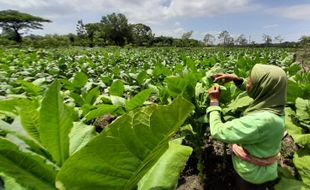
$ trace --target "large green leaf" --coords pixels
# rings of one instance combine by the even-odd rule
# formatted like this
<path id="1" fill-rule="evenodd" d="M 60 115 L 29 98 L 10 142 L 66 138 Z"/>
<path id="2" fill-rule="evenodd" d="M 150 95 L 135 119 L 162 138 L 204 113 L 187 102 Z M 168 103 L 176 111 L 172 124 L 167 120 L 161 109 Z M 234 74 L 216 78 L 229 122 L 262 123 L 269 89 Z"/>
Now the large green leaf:
<path id="1" fill-rule="evenodd" d="M 183 93 L 188 85 L 189 85 L 189 81 L 182 77 L 170 76 L 165 78 L 165 82 L 167 83 L 168 91 L 171 96 L 176 96 L 182 93 Z"/>
<path id="2" fill-rule="evenodd" d="M 194 101 L 195 97 L 195 89 L 197 81 L 200 79 L 200 75 L 199 75 L 196 73 L 186 73 L 185 75 L 181 76 L 170 76 L 165 78 L 165 82 L 166 82 L 168 88 L 167 88 L 169 95 L 174 97 L 180 95 L 178 94 L 182 94 L 187 100 Z"/>
<path id="3" fill-rule="evenodd" d="M 131 99 L 128 101 L 126 101 L 126 110 L 129 111 L 130 111 L 138 107 L 143 105 L 143 104 L 151 94 L 154 91 L 151 89 L 146 89 L 140 92 Z"/>
<path id="4" fill-rule="evenodd" d="M 39 113 L 37 109 L 38 105 L 37 101 L 35 100 L 31 101 L 27 99 L 9 99 L 11 100 L 7 100 L 0 102 L 0 108 L 1 110 L 1 103 L 3 103 L 2 106 L 5 108 L 3 109 L 13 113 L 18 114 L 23 127 L 23 129 L 19 129 L 15 131 L 19 130 L 24 132 L 24 130 L 34 139 L 39 142 L 40 141 L 39 136 L 38 129 L 39 123 L 38 118 L 39 120 Z"/>
<path id="5" fill-rule="evenodd" d="M 216 63 L 213 67 L 208 69 L 209 70 L 205 73 L 205 77 L 203 79 L 204 83 L 205 81 L 207 86 L 211 86 L 213 84 L 213 80 L 215 80 L 211 77 L 214 75 L 218 73 L 223 73 L 224 71 L 223 67 L 218 63 Z"/>
<path id="6" fill-rule="evenodd" d="M 2 100 L 0 102 L 0 114 L 2 111 L 6 112 L 10 112 L 14 114 L 18 114 L 18 107 L 22 107 L 27 104 L 30 103 L 28 102 L 30 101 L 25 98 L 14 98 L 10 99 Z"/>
<path id="7" fill-rule="evenodd" d="M 187 146 L 180 145 L 172 141 L 173 142 L 169 142 L 169 147 L 166 151 L 157 162 L 140 181 L 138 185 L 139 190 L 153 189 L 164 190 L 175 189 L 177 184 L 180 173 L 183 169 L 188 159 L 192 152 L 192 148 Z"/>
<path id="8" fill-rule="evenodd" d="M 23 128 L 19 117 L 17 117 L 13 120 L 15 121 L 11 124 L 9 124 L 1 120 L 0 121 L 0 129 L 6 133 L 8 137 L 8 135 L 12 135 L 16 137 L 19 142 L 20 140 L 20 142 L 16 144 L 20 144 L 21 140 L 24 148 L 25 145 L 26 146 L 28 147 L 26 148 L 36 153 L 44 156 L 48 158 L 50 157 L 49 152 L 48 154 L 44 147 L 31 137 L 28 134 Z"/>
<path id="9" fill-rule="evenodd" d="M 61 166 L 68 157 L 69 155 L 69 133 L 73 125 L 72 117 L 71 113 L 64 103 L 61 95 L 60 94 L 60 83 L 56 80 L 50 87 L 47 92 L 42 102 L 40 113 L 40 127 L 39 125 L 40 138 L 42 143 L 50 153 L 57 164 Z"/>
<path id="10" fill-rule="evenodd" d="M 73 92 L 70 92 L 70 97 L 74 99 L 75 104 L 80 107 L 83 106 L 84 102 L 83 98 L 78 94 Z"/>
<path id="11" fill-rule="evenodd" d="M 19 111 L 21 122 L 23 127 L 31 137 L 35 139 L 36 141 L 40 142 L 40 136 L 38 131 L 39 129 L 39 112 L 36 107 L 30 104 L 26 107 L 24 107 Z"/>
<path id="12" fill-rule="evenodd" d="M 72 84 L 77 88 L 81 88 L 87 83 L 88 79 L 87 75 L 85 73 L 81 72 L 80 72 L 76 74 L 73 79 Z"/>
<path id="13" fill-rule="evenodd" d="M 98 86 L 90 90 L 87 94 L 85 98 L 85 102 L 83 103 L 93 105 L 97 98 L 100 94 L 100 91 Z"/>
<path id="14" fill-rule="evenodd" d="M 297 109 L 296 110 L 296 115 L 299 120 L 304 121 L 308 121 L 310 124 L 310 101 L 305 99 L 299 98 L 296 99 L 296 104 L 295 104 Z"/>
<path id="15" fill-rule="evenodd" d="M 107 76 L 103 76 L 102 78 L 101 76 L 101 80 L 105 85 L 110 86 L 112 84 L 113 80 L 112 81 L 111 77 Z"/>
<path id="16" fill-rule="evenodd" d="M 292 102 L 294 103 L 297 97 L 301 97 L 303 96 L 303 92 L 301 86 L 300 88 L 299 84 L 294 81 L 290 80 L 288 80 L 287 96 L 287 100 L 288 102 Z"/>
<path id="17" fill-rule="evenodd" d="M 144 69 L 144 71 L 142 71 L 138 74 L 136 79 L 139 84 L 141 85 L 147 77 L 147 73 Z"/>
<path id="18" fill-rule="evenodd" d="M 162 74 L 166 76 L 170 76 L 172 73 L 169 69 L 162 64 L 158 63 L 159 64 L 156 64 L 152 74 L 157 78 L 161 75 L 162 75 Z"/>
<path id="19" fill-rule="evenodd" d="M 97 107 L 97 108 L 88 112 L 85 116 L 86 121 L 88 121 L 96 118 L 104 114 L 111 113 L 119 107 L 120 106 L 115 105 L 103 104 L 98 106 Z"/>
<path id="20" fill-rule="evenodd" d="M 280 178 L 280 182 L 279 183 L 275 185 L 275 190 L 305 190 L 309 188 L 301 181 L 296 179 L 292 174 L 291 170 L 287 167 L 278 167 L 278 174 Z"/>
<path id="21" fill-rule="evenodd" d="M 84 124 L 84 123 L 79 122 L 75 122 L 73 127 L 69 135 L 70 139 L 70 155 L 71 155 L 83 147 L 92 139 L 97 135 L 97 133 L 94 126 Z"/>
<path id="22" fill-rule="evenodd" d="M 297 72 L 301 70 L 301 65 L 297 64 L 291 64 L 287 69 L 288 72 L 290 76 L 292 76 L 296 74 Z"/>
<path id="23" fill-rule="evenodd" d="M 21 80 L 16 81 L 21 84 L 23 88 L 29 95 L 33 95 L 35 96 L 39 95 L 42 90 L 42 88 L 30 82 Z"/>
<path id="24" fill-rule="evenodd" d="M 289 135 L 291 135 L 295 140 L 294 135 L 299 135 L 303 134 L 303 132 L 302 128 L 299 127 L 293 123 L 292 118 L 291 120 L 292 115 L 295 115 L 295 113 L 292 109 L 287 107 L 286 109 L 285 107 L 285 125 L 287 132 L 288 130 Z"/>
<path id="25" fill-rule="evenodd" d="M 116 106 L 126 107 L 124 106 L 126 106 L 126 99 L 122 97 L 111 95 L 110 98 L 112 104 Z"/>
<path id="26" fill-rule="evenodd" d="M 291 115 L 295 115 L 295 112 L 290 108 L 285 108 L 285 127 L 289 135 L 291 135 L 294 140 L 295 143 L 302 147 L 309 147 L 310 149 L 310 134 L 304 134 L 303 129 L 292 122 Z"/>
<path id="27" fill-rule="evenodd" d="M 306 147 L 310 148 L 310 134 L 296 134 L 291 136 L 293 137 L 295 143 L 302 147 Z"/>
<path id="28" fill-rule="evenodd" d="M 124 85 L 122 81 L 121 80 L 117 80 L 113 82 L 109 89 L 110 96 L 111 95 L 118 96 L 122 96 L 124 92 Z"/>
<path id="29" fill-rule="evenodd" d="M 6 175 L 12 177 L 20 184 L 28 189 L 39 190 L 52 190 L 56 189 L 54 186 L 54 182 L 56 174 L 56 168 L 44 158 L 31 153 L 23 152 L 14 144 L 7 140 L 0 137 L 0 171 Z"/>
<path id="30" fill-rule="evenodd" d="M 127 190 L 135 188 L 138 182 L 163 154 L 168 147 L 168 141 L 174 135 L 178 128 L 185 120 L 194 108 L 192 104 L 180 97 L 178 97 L 173 103 L 167 106 L 162 106 L 154 105 L 130 112 L 122 116 L 116 120 L 105 130 L 67 160 L 58 174 L 56 185 L 59 189 L 90 189 L 94 190 L 98 189 L 114 189 L 112 190 L 125 189 Z"/>
<path id="31" fill-rule="evenodd" d="M 240 111 L 242 111 L 254 100 L 248 96 L 243 96 L 245 97 L 238 98 L 234 101 L 230 103 L 227 107 L 228 108 L 224 108 L 223 111 L 225 113 L 234 113 Z"/>
<path id="32" fill-rule="evenodd" d="M 19 184 L 18 184 L 14 178 L 10 177 L 0 173 L 0 177 L 1 177 L 4 183 L 4 188 L 10 190 L 10 189 L 15 190 L 28 190 L 27 188 L 23 187 Z M 0 190 L 1 188 L 1 183 L 0 185 Z"/>
<path id="33" fill-rule="evenodd" d="M 307 187 L 300 181 L 292 179 L 285 178 L 281 178 L 280 182 L 275 186 L 275 190 L 306 190 L 309 188 Z"/>
<path id="34" fill-rule="evenodd" d="M 309 152 L 306 152 L 300 151 L 296 153 L 295 153 L 294 157 L 293 162 L 298 171 L 298 172 L 300 175 L 304 184 L 308 185 L 310 188 L 310 157 Z"/>

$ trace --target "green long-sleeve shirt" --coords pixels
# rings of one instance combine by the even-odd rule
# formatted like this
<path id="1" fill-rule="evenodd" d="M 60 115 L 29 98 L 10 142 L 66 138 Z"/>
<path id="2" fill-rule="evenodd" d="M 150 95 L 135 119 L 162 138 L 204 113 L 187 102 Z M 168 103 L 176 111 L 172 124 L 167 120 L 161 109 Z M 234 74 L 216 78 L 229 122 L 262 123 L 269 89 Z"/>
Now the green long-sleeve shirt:
<path id="1" fill-rule="evenodd" d="M 206 112 L 210 114 L 209 118 L 211 134 L 214 138 L 230 144 L 239 144 L 244 148 L 252 155 L 261 158 L 273 156 L 277 154 L 280 151 L 281 141 L 284 131 L 284 117 L 272 113 L 267 111 L 257 111 L 237 119 L 223 123 L 221 119 L 221 108 L 218 106 L 209 106 Z M 233 155 L 232 159 L 234 168 L 239 175 L 246 181 L 256 184 L 260 184 L 277 178 L 277 162 L 269 166 L 257 166 L 241 159 Z"/>

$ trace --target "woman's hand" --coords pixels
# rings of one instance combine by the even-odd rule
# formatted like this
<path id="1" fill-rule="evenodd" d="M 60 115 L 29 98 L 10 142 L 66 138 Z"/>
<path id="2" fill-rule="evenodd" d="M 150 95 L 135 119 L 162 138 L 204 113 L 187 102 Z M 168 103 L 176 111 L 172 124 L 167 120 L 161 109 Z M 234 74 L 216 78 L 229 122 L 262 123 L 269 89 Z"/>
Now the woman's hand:
<path id="1" fill-rule="evenodd" d="M 214 82 L 215 82 L 221 79 L 224 79 L 224 83 L 226 83 L 232 81 L 236 82 L 242 80 L 242 79 L 238 77 L 238 76 L 234 74 L 229 74 L 219 73 L 212 76 L 214 78 Z"/>
<path id="2" fill-rule="evenodd" d="M 219 102 L 220 96 L 220 86 L 217 85 L 212 87 L 208 90 L 208 92 L 210 100 L 210 102 Z"/>

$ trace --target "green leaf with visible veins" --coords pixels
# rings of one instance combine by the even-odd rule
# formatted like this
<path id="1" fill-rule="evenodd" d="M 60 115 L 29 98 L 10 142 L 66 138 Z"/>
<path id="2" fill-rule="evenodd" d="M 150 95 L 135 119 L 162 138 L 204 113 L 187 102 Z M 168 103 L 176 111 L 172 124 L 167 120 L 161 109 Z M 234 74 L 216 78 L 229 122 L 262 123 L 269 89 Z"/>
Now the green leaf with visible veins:
<path id="1" fill-rule="evenodd" d="M 71 113 L 64 103 L 61 95 L 60 94 L 60 83 L 56 80 L 50 87 L 47 92 L 42 102 L 40 113 L 40 123 L 39 128 L 40 138 L 42 143 L 46 148 L 58 165 L 61 166 L 64 162 L 69 156 L 69 136 L 68 136 L 73 125 L 72 117 Z"/>
<path id="2" fill-rule="evenodd" d="M 55 190 L 54 184 L 56 173 L 56 167 L 52 164 L 47 162 L 45 158 L 42 157 L 29 152 L 24 152 L 19 149 L 16 145 L 6 139 L 0 138 L 0 171 L 6 175 L 14 178 L 17 183 L 28 189 L 37 190 Z"/>
<path id="3" fill-rule="evenodd" d="M 157 189 L 172 190 L 176 187 L 180 173 L 184 168 L 187 161 L 192 152 L 192 148 L 190 147 L 175 143 L 174 141 L 169 142 L 169 147 L 147 174 L 139 181 L 138 188 L 139 190 L 152 189 Z"/>
<path id="4" fill-rule="evenodd" d="M 302 147 L 306 147 L 310 148 L 310 134 L 306 134 L 304 133 L 302 128 L 294 124 L 291 118 L 291 115 L 295 115 L 295 112 L 290 108 L 285 108 L 285 127 L 289 135 L 291 135 L 294 140 L 295 143 Z"/>
<path id="5" fill-rule="evenodd" d="M 39 113 L 35 106 L 31 105 L 28 105 L 28 107 L 23 107 L 20 111 L 20 117 L 23 128 L 26 130 L 29 135 L 37 141 L 40 142 L 39 127 Z"/>
<path id="6" fill-rule="evenodd" d="M 15 121 L 11 124 L 9 124 L 1 120 L 0 121 L 0 130 L 1 130 L 7 134 L 6 137 L 7 139 L 8 135 L 11 135 L 15 137 L 21 141 L 29 147 L 27 148 L 33 152 L 34 152 L 47 158 L 51 158 L 49 154 L 41 144 L 39 144 L 39 142 L 35 140 L 26 132 L 22 126 L 21 122 L 19 117 L 17 117 L 13 120 Z"/>
<path id="7" fill-rule="evenodd" d="M 88 112 L 85 116 L 86 121 L 88 121 L 96 118 L 103 115 L 104 114 L 111 113 L 116 110 L 119 106 L 116 105 L 102 104 L 100 105 L 95 109 Z"/>
<path id="8" fill-rule="evenodd" d="M 151 94 L 154 91 L 151 89 L 146 89 L 140 92 L 131 99 L 128 101 L 126 101 L 126 110 L 129 111 L 130 111 L 138 107 L 143 105 L 143 104 Z"/>
<path id="9" fill-rule="evenodd" d="M 294 155 L 293 162 L 298 171 L 298 173 L 301 177 L 302 180 L 304 184 L 308 185 L 310 188 L 310 158 L 309 151 L 303 150 L 298 150 Z"/>
<path id="10" fill-rule="evenodd" d="M 42 88 L 30 82 L 21 80 L 18 80 L 17 83 L 20 83 L 25 91 L 30 95 L 34 95 L 35 96 L 39 95 L 42 90 Z"/>
<path id="11" fill-rule="evenodd" d="M 103 132 L 92 140 L 85 146 L 68 159 L 62 167 L 57 176 L 56 187 L 62 190 L 67 189 L 82 190 L 86 189 L 99 190 L 106 189 L 121 190 L 119 189 L 128 190 L 136 188 L 139 181 L 152 167 L 164 153 L 168 147 L 168 142 L 189 115 L 193 110 L 194 106 L 183 98 L 179 96 L 173 103 L 167 106 L 162 106 L 154 105 L 141 108 L 123 115 L 110 124 Z"/>
<path id="12" fill-rule="evenodd" d="M 70 155 L 71 155 L 83 147 L 93 138 L 97 135 L 97 133 L 94 126 L 83 124 L 85 123 L 79 122 L 75 122 L 73 127 L 69 135 L 70 139 Z"/>
<path id="13" fill-rule="evenodd" d="M 296 110 L 296 115 L 299 120 L 308 122 L 310 125 L 310 100 L 303 99 L 298 97 L 296 100 L 296 104 L 295 105 L 297 109 Z"/>

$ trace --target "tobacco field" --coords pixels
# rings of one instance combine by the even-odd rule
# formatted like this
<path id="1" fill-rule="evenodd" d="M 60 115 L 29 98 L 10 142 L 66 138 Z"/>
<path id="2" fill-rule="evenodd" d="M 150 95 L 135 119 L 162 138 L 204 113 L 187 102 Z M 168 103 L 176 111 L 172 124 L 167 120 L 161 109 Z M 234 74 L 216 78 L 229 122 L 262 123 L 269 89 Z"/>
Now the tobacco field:
<path id="1" fill-rule="evenodd" d="M 137 189 L 141 190 L 200 189 L 235 189 L 232 181 L 233 171 L 229 146 L 213 139 L 210 134 L 206 109 L 209 103 L 207 90 L 213 85 L 212 75 L 222 72 L 231 73 L 246 78 L 251 68 L 257 63 L 278 65 L 284 69 L 288 77 L 288 97 L 285 111 L 286 131 L 283 138 L 279 168 L 279 179 L 274 189 L 281 190 L 303 190 L 310 189 L 310 72 L 296 60 L 295 51 L 291 49 L 269 48 L 233 48 L 115 48 L 106 48 L 14 49 L 16 48 L 0 49 L 0 175 L 1 179 L 0 188 L 19 190 L 83 190 L 88 189 L 97 190 L 124 190 Z M 223 110 L 223 120 L 227 121 L 239 117 L 252 100 L 232 83 L 227 83 L 222 87 L 221 106 Z"/>

